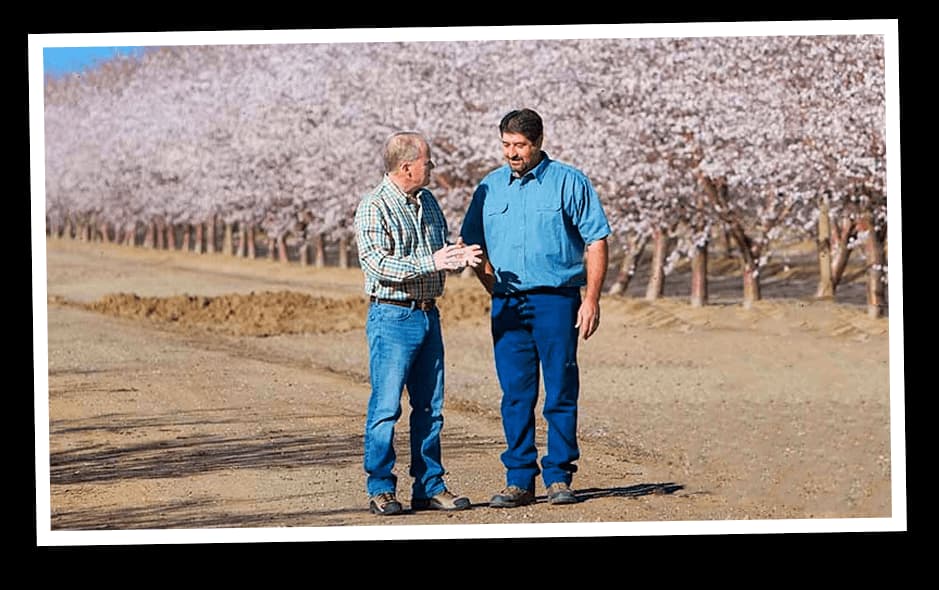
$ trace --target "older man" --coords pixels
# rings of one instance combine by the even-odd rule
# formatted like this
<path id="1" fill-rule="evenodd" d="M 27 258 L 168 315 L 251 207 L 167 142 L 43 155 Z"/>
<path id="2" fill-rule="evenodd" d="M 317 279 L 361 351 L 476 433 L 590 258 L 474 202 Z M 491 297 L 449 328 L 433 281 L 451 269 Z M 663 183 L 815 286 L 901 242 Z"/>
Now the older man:
<path id="1" fill-rule="evenodd" d="M 384 174 L 380 183 L 361 200 L 354 219 L 360 264 L 365 276 L 365 291 L 370 299 L 366 326 L 371 392 L 367 411 L 364 442 L 364 465 L 370 512 L 379 515 L 394 515 L 404 510 L 396 497 L 394 430 L 401 413 L 401 395 L 406 386 L 410 405 L 410 474 L 412 478 L 411 509 L 463 510 L 471 507 L 470 499 L 449 492 L 443 479 L 440 438 L 443 421 L 444 385 L 444 349 L 436 300 L 443 292 L 447 272 L 479 264 L 481 247 L 447 244 L 448 228 L 444 215 L 432 193 L 425 189 L 434 166 L 428 142 L 418 133 L 402 132 L 390 136 L 384 148 Z"/>

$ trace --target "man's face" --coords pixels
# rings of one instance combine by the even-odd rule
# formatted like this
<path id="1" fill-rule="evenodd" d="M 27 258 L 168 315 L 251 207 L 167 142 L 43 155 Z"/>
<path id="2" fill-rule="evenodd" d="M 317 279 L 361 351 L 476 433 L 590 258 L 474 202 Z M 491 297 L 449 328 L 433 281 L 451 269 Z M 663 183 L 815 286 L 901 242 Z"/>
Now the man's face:
<path id="1" fill-rule="evenodd" d="M 534 143 L 521 133 L 505 132 L 502 135 L 502 147 L 504 156 L 513 171 L 520 175 L 524 174 L 536 165 L 540 156 L 541 144 L 541 139 Z"/>
<path id="2" fill-rule="evenodd" d="M 407 163 L 410 178 L 414 184 L 415 189 L 429 185 L 431 172 L 435 165 L 431 158 L 429 146 L 424 145 L 417 159 Z"/>

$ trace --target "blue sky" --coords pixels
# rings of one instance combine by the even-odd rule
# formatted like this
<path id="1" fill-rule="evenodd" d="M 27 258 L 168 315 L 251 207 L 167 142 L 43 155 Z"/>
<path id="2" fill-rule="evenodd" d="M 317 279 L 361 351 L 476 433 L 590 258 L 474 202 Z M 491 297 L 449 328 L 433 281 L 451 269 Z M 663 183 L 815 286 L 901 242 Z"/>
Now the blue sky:
<path id="1" fill-rule="evenodd" d="M 126 55 L 142 50 L 142 47 L 123 46 L 121 47 L 49 47 L 43 48 L 43 63 L 44 73 L 55 76 L 82 71 L 118 55 Z"/>

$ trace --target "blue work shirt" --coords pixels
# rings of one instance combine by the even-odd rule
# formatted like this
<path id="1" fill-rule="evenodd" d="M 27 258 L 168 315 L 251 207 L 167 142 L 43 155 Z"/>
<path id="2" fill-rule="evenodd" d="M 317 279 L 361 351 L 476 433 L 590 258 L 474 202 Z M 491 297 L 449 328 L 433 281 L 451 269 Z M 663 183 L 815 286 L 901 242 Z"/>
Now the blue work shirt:
<path id="1" fill-rule="evenodd" d="M 508 163 L 489 173 L 481 182 L 475 191 L 461 229 L 461 236 L 466 244 L 480 244 L 494 269 L 496 280 L 493 290 L 494 294 L 506 294 L 543 287 L 580 287 L 586 284 L 584 257 L 585 245 L 609 236 L 611 230 L 598 196 L 586 175 L 571 165 L 551 159 L 542 151 L 542 160 L 521 178 L 515 177 Z"/>

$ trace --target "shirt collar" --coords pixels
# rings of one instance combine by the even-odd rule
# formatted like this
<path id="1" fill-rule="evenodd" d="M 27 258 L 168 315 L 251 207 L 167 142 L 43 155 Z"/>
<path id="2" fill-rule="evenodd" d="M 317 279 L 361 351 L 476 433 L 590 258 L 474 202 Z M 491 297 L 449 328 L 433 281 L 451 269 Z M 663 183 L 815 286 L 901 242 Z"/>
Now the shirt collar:
<path id="1" fill-rule="evenodd" d="M 421 194 L 423 189 L 418 190 L 413 197 L 404 192 L 390 179 L 387 173 L 384 173 L 383 182 L 393 194 L 400 198 L 406 200 L 404 201 L 419 203 Z"/>
<path id="2" fill-rule="evenodd" d="M 550 161 L 548 153 L 542 150 L 541 153 L 541 159 L 537 165 L 526 173 L 522 178 L 530 176 L 537 180 L 540 184 L 542 182 L 548 165 Z M 516 180 L 522 180 L 514 175 L 510 167 L 507 165 L 509 172 L 508 184 L 510 184 Z"/>

